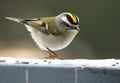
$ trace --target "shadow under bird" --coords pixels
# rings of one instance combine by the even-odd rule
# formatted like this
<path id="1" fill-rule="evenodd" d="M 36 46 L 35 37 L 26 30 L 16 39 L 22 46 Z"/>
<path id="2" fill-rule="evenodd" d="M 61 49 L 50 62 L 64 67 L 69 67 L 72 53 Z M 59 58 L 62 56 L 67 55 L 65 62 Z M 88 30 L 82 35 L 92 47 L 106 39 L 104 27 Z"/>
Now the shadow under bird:
<path id="1" fill-rule="evenodd" d="M 57 56 L 58 55 L 53 52 L 54 51 L 60 50 L 66 47 L 71 43 L 74 38 L 78 33 L 80 29 L 79 28 L 79 18 L 75 15 L 71 13 L 67 12 L 64 12 L 56 16 L 51 17 L 35 18 L 28 18 L 22 19 L 11 17 L 5 17 L 5 18 L 16 22 L 24 25 L 30 33 L 32 37 L 32 38 L 36 43 L 39 47 L 40 49 L 49 51 L 50 55 L 50 56 L 46 58 L 49 59 L 61 59 L 61 58 Z"/>

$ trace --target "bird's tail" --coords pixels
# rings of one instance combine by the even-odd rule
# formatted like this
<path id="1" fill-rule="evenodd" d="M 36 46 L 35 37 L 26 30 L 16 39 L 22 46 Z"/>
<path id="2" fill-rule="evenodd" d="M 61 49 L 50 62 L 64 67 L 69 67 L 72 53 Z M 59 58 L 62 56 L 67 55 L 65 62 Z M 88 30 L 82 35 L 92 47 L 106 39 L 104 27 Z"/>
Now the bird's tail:
<path id="1" fill-rule="evenodd" d="M 22 19 L 11 17 L 5 17 L 6 19 L 17 22 L 17 23 L 21 23 L 21 21 Z"/>
<path id="2" fill-rule="evenodd" d="M 28 26 L 27 21 L 23 19 L 16 18 L 12 17 L 4 17 L 7 19 L 21 24 L 25 25 L 28 31 L 31 32 L 33 27 L 29 26 L 31 25 Z"/>

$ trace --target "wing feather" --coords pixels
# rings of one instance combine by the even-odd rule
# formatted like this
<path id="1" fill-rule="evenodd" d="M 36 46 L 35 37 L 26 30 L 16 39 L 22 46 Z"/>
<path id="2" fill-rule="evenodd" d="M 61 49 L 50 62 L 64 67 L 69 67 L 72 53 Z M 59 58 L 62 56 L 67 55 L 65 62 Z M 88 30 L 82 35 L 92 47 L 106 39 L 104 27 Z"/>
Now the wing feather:
<path id="1" fill-rule="evenodd" d="M 7 19 L 14 21 L 18 23 L 24 24 L 26 26 L 30 26 L 32 28 L 36 28 L 38 30 L 42 31 L 43 33 L 55 35 L 60 35 L 61 33 L 57 30 L 56 25 L 54 21 L 54 20 L 53 16 L 52 18 L 45 19 L 47 18 L 28 18 L 22 19 L 11 17 L 4 17 Z M 30 30 L 29 29 L 29 31 L 30 31 Z"/>

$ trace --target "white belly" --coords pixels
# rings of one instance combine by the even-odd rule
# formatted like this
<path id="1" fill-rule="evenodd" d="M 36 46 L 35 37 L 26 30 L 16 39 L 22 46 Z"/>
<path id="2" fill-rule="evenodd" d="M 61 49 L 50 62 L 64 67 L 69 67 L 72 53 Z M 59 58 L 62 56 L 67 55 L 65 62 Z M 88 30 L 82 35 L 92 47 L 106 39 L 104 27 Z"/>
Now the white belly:
<path id="1" fill-rule="evenodd" d="M 31 29 L 32 30 L 27 30 L 31 32 L 31 35 L 34 41 L 36 42 L 40 49 L 44 50 L 48 50 L 46 49 L 47 47 L 53 51 L 60 50 L 64 48 L 69 45 L 75 36 L 77 35 L 78 31 L 76 30 L 68 30 L 65 34 L 58 36 L 50 34 L 45 34 L 41 32 L 35 30 L 35 31 Z"/>

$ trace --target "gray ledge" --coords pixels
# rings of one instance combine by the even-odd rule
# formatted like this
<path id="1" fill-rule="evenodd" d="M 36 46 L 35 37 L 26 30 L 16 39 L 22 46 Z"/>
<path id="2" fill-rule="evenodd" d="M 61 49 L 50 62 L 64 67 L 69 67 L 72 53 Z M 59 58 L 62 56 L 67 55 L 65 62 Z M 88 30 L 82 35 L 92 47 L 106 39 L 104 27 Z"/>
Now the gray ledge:
<path id="1" fill-rule="evenodd" d="M 36 59 L 18 59 L 6 57 L 0 57 L 0 83 L 120 83 L 120 60 L 112 59 L 94 60 L 81 59 L 67 60 L 58 60 Z"/>

